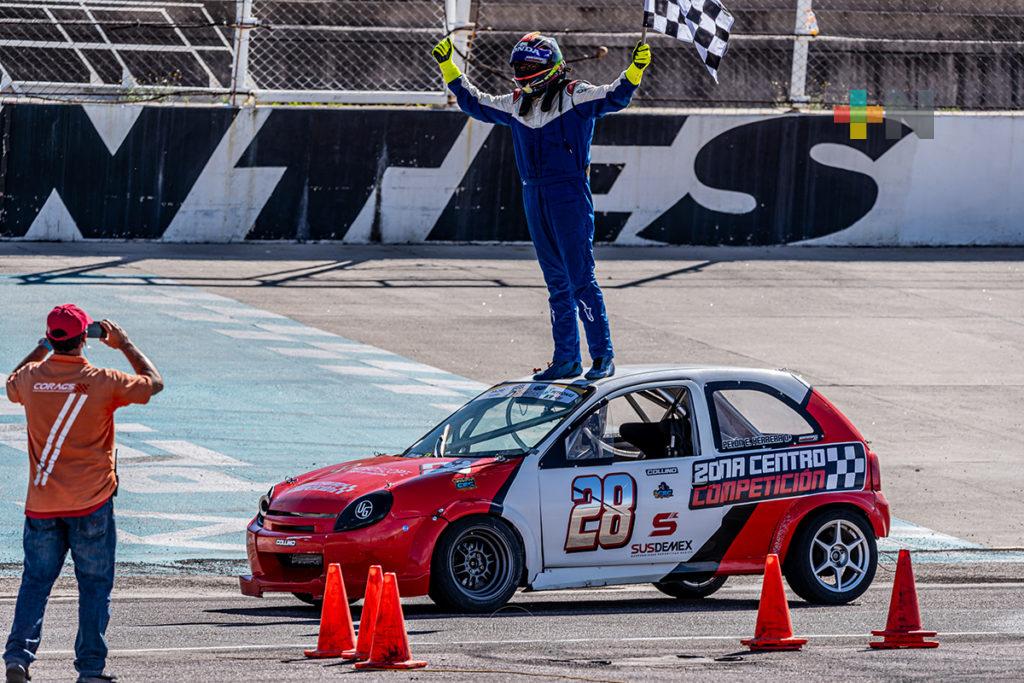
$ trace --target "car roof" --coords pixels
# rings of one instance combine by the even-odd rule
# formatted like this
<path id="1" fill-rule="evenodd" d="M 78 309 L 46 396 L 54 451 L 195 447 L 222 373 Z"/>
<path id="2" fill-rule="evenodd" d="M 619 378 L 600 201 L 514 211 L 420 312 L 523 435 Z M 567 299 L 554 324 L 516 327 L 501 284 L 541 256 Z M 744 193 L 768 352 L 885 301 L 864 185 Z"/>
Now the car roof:
<path id="1" fill-rule="evenodd" d="M 640 364 L 616 366 L 616 373 L 611 377 L 590 382 L 581 378 L 571 382 L 591 385 L 597 387 L 601 395 L 642 383 L 655 381 L 690 380 L 702 385 L 711 382 L 729 381 L 758 382 L 775 388 L 795 401 L 801 402 L 811 386 L 795 373 L 785 369 L 776 370 L 755 368 L 694 364 Z M 528 376 L 515 381 L 530 382 L 533 378 Z"/>

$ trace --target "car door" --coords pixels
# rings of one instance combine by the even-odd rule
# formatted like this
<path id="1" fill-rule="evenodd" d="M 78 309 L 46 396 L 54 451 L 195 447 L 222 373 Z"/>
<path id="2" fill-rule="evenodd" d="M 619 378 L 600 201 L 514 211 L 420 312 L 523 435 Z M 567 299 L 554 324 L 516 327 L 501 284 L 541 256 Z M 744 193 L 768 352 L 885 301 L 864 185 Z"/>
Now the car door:
<path id="1" fill-rule="evenodd" d="M 542 460 L 539 468 L 544 568 L 683 562 L 692 552 L 692 542 L 685 529 L 686 500 L 690 487 L 690 460 L 700 449 L 696 425 L 692 417 L 696 386 L 688 382 L 666 382 L 647 385 L 609 395 L 571 424 Z"/>

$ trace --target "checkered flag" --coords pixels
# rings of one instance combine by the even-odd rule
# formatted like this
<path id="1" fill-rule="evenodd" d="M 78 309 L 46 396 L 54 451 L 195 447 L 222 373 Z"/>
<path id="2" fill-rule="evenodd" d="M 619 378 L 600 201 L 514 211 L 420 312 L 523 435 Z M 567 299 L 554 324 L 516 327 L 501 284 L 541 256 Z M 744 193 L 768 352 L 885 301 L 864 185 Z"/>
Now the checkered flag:
<path id="1" fill-rule="evenodd" d="M 845 446 L 841 454 L 838 448 L 830 448 L 826 450 L 827 457 L 826 472 L 826 490 L 857 490 L 862 489 L 864 485 L 866 465 L 865 458 L 852 446 Z"/>
<path id="2" fill-rule="evenodd" d="M 674 37 L 679 40 L 693 43 L 706 67 L 717 84 L 717 73 L 720 63 L 726 52 L 734 17 L 718 0 L 645 0 L 644 13 L 644 27 Z"/>

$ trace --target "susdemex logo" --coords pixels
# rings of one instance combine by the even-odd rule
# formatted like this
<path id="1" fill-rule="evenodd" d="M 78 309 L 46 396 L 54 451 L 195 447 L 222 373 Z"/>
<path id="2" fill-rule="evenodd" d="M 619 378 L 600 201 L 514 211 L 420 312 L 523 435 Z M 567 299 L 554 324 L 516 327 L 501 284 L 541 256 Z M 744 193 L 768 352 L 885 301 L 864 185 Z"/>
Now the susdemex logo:
<path id="1" fill-rule="evenodd" d="M 631 544 L 630 549 L 631 557 L 677 554 L 692 551 L 692 540 L 676 540 L 674 541 L 668 541 L 641 543 Z"/>
<path id="2" fill-rule="evenodd" d="M 83 383 L 64 383 L 42 382 L 38 382 L 33 385 L 33 392 L 44 393 L 73 393 L 84 394 L 88 393 L 88 385 Z"/>

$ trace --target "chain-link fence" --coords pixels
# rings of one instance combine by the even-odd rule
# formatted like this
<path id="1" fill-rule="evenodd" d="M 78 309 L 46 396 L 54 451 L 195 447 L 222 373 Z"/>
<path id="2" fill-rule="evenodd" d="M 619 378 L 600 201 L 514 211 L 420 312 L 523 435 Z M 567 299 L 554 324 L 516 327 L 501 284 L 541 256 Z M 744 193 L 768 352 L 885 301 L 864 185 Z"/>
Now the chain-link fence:
<path id="1" fill-rule="evenodd" d="M 428 51 L 441 36 L 451 30 L 466 74 L 483 88 L 497 92 L 511 88 L 506 58 L 513 44 L 526 30 L 541 30 L 557 37 L 576 77 L 600 83 L 613 80 L 624 67 L 641 30 L 643 0 L 544 1 L 540 0 L 201 0 L 194 2 L 147 0 L 0 0 L 0 97 L 124 101 L 172 98 L 178 101 L 387 103 L 444 104 L 449 101 Z M 913 101 L 922 90 L 938 108 L 1019 109 L 1024 105 L 1024 0 L 788 0 L 735 0 L 729 4 L 735 20 L 729 51 L 720 69 L 718 85 L 705 72 L 692 45 L 652 33 L 654 62 L 638 95 L 637 104 L 653 106 L 828 106 L 848 101 L 850 90 L 867 90 L 872 101 L 883 101 L 892 91 Z"/>

